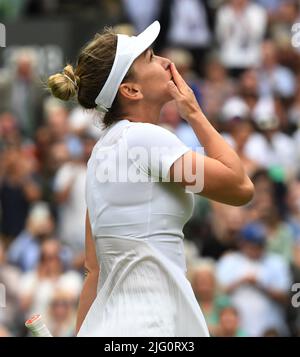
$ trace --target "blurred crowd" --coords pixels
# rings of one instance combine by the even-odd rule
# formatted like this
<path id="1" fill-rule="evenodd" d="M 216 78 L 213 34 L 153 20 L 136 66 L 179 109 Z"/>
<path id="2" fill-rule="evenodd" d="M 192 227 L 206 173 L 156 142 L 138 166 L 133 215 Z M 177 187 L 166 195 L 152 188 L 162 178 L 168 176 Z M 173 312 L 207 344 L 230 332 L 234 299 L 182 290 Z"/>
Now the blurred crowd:
<path id="1" fill-rule="evenodd" d="M 184 228 L 188 276 L 213 336 L 300 336 L 300 309 L 295 298 L 300 277 L 300 53 L 292 26 L 300 21 L 300 0 L 105 0 L 101 1 L 83 0 L 74 2 L 67 0 L 0 0 L 0 22 L 28 16 L 51 16 L 65 11 L 70 15 L 78 13 L 78 9 L 98 11 L 107 15 L 107 25 L 115 25 L 118 32 L 133 34 L 144 29 L 155 19 L 161 20 L 162 31 L 155 48 L 156 52 L 171 59 L 192 89 L 203 111 L 214 126 L 238 153 L 255 186 L 255 197 L 247 206 L 234 207 L 210 201 L 200 196 L 195 196 L 195 208 L 192 217 Z M 23 321 L 36 312 L 41 313 L 54 336 L 74 336 L 77 304 L 83 281 L 85 221 L 85 180 L 86 164 L 92 149 L 99 137 L 100 130 L 95 124 L 95 114 L 81 109 L 75 103 L 70 106 L 51 98 L 36 74 L 38 65 L 33 53 L 27 48 L 21 51 L 9 67 L 0 68 L 0 280 L 6 291 L 6 308 L 0 307 L 0 336 L 27 336 Z M 179 117 L 174 102 L 170 102 L 162 110 L 160 124 L 175 133 L 186 145 L 195 150 L 201 145 L 188 123 Z"/>

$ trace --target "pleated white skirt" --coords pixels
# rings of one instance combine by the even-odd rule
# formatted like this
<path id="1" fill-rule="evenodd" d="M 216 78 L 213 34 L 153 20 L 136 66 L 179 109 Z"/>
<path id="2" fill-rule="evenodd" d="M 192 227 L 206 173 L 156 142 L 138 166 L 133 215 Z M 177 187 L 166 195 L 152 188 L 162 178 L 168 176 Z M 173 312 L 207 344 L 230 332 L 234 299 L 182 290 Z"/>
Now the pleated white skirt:
<path id="1" fill-rule="evenodd" d="M 209 336 L 208 330 L 205 321 L 190 284 L 182 269 L 145 240 L 141 240 L 129 238 L 101 238 L 95 238 L 97 255 L 100 263 L 100 281 L 98 287 L 98 293 L 78 333 L 78 337 L 90 336 L 129 337 L 205 337 Z"/>

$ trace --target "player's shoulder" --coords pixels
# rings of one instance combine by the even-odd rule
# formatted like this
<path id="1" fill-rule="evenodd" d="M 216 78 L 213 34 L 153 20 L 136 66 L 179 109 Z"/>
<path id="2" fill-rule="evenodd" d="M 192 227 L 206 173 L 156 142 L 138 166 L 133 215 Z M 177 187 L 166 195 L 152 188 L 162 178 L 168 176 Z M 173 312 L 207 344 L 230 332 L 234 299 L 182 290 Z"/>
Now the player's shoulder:
<path id="1" fill-rule="evenodd" d="M 143 123 L 137 122 L 129 126 L 126 131 L 126 136 L 128 141 L 133 142 L 138 142 L 142 144 L 146 144 L 148 142 L 162 142 L 163 140 L 172 139 L 176 135 L 168 129 L 156 124 L 148 123 Z"/>
<path id="2" fill-rule="evenodd" d="M 128 129 L 131 130 L 139 131 L 143 131 L 148 132 L 148 131 L 165 132 L 169 133 L 170 132 L 170 128 L 167 128 L 159 124 L 155 124 L 147 122 L 131 122 L 131 124 Z"/>

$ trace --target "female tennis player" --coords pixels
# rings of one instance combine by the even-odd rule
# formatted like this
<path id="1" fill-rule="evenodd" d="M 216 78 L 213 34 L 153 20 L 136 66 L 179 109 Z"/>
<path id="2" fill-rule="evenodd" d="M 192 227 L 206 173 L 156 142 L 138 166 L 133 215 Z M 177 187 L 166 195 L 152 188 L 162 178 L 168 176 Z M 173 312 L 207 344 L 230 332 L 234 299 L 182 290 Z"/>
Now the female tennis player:
<path id="1" fill-rule="evenodd" d="M 233 205 L 243 205 L 252 199 L 253 186 L 246 174 L 238 156 L 211 125 L 199 107 L 192 91 L 169 60 L 155 55 L 150 48 L 160 32 L 160 24 L 156 21 L 138 36 L 117 35 L 108 30 L 94 38 L 81 52 L 76 69 L 69 65 L 59 74 L 49 77 L 49 85 L 54 96 L 66 101 L 75 95 L 83 108 L 96 109 L 104 126 L 101 136 L 94 148 L 88 163 L 86 187 L 87 212 L 86 217 L 86 265 L 87 275 L 80 299 L 77 323 L 77 336 L 209 336 L 208 330 L 203 316 L 187 278 L 183 245 L 183 226 L 192 215 L 195 193 L 217 201 Z M 190 150 L 172 133 L 158 125 L 160 112 L 163 105 L 170 100 L 175 100 L 180 114 L 192 127 L 205 150 L 206 155 Z"/>

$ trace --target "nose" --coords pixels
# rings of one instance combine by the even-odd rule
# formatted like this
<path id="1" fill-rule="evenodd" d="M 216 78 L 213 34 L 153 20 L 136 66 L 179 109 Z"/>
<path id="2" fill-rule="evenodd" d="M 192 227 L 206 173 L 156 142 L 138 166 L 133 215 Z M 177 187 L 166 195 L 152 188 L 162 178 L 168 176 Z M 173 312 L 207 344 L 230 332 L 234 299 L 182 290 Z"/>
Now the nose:
<path id="1" fill-rule="evenodd" d="M 157 56 L 165 70 L 169 70 L 170 64 L 171 66 L 171 61 L 168 59 L 164 57 Z"/>

